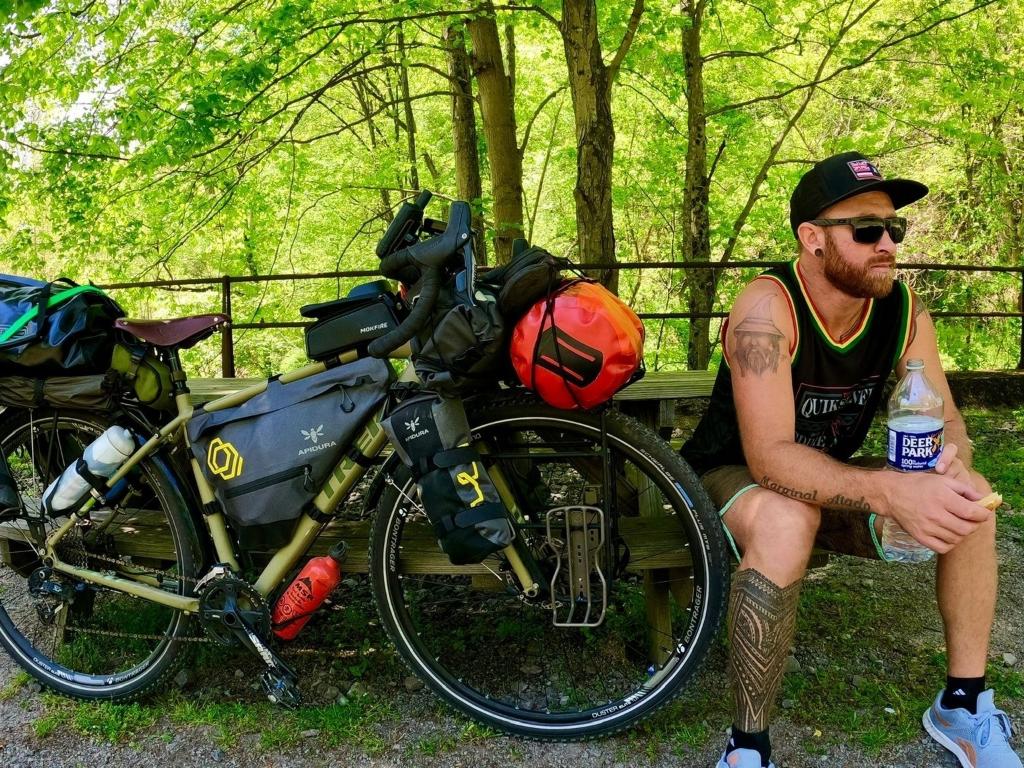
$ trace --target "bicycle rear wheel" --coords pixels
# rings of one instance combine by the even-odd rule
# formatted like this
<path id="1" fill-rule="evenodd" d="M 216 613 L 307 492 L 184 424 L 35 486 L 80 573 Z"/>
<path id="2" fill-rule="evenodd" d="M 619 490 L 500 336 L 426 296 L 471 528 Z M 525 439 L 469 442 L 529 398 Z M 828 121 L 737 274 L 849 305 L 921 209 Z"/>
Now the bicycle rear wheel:
<path id="1" fill-rule="evenodd" d="M 501 552 L 478 566 L 452 567 L 438 551 L 409 474 L 400 471 L 381 497 L 371 543 L 371 575 L 382 621 L 402 656 L 435 693 L 464 713 L 488 725 L 517 735 L 546 740 L 579 740 L 615 733 L 637 722 L 676 697 L 698 667 L 721 624 L 728 585 L 727 550 L 716 513 L 694 473 L 666 443 L 636 421 L 612 410 L 605 415 L 603 437 L 599 415 L 555 410 L 520 395 L 466 403 L 475 444 L 481 447 L 490 473 L 505 478 L 525 519 L 518 532 L 521 545 L 540 570 L 547 594 L 535 599 L 525 596 Z M 603 616 L 597 626 L 557 626 L 569 622 L 595 623 L 602 582 L 608 583 Z M 571 553 L 590 548 L 589 565 L 569 569 Z M 589 520 L 568 533 L 564 522 Z M 590 595 L 590 615 L 580 603 L 584 592 Z"/>
<path id="2" fill-rule="evenodd" d="M 41 553 L 44 539 L 65 521 L 39 514 L 44 489 L 63 469 L 81 456 L 85 447 L 111 424 L 95 414 L 44 410 L 12 410 L 0 416 L 0 448 L 6 457 L 21 496 L 23 510 L 0 519 L 0 643 L 22 667 L 45 686 L 63 694 L 85 699 L 131 700 L 153 687 L 175 667 L 189 619 L 183 612 L 72 578 L 47 568 Z M 185 502 L 171 474 L 159 459 L 146 459 L 126 479 L 125 487 L 111 503 L 95 507 L 88 520 L 72 529 L 56 547 L 61 560 L 72 565 L 106 571 L 180 595 L 190 594 L 196 573 L 199 545 Z"/>

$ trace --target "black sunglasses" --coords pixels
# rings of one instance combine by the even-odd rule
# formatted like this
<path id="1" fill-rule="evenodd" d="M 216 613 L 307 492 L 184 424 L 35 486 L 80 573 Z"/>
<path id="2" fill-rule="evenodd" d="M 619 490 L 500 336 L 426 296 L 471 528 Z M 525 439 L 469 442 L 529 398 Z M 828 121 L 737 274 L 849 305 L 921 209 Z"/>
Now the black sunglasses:
<path id="1" fill-rule="evenodd" d="M 884 218 L 873 216 L 860 216 L 847 218 L 827 218 L 810 220 L 809 223 L 821 226 L 851 225 L 853 229 L 853 240 L 858 243 L 865 244 L 875 244 L 880 240 L 884 232 L 888 232 L 893 242 L 898 244 L 904 240 L 908 223 L 905 217 L 892 217 Z"/>

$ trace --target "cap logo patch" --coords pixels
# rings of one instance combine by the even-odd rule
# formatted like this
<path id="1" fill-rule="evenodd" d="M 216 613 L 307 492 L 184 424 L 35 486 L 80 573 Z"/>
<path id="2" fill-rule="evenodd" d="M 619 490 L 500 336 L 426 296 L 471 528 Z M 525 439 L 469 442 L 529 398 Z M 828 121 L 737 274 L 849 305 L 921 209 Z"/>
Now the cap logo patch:
<path id="1" fill-rule="evenodd" d="M 882 180 L 882 175 L 872 163 L 866 160 L 855 160 L 847 162 L 854 176 L 858 180 Z"/>

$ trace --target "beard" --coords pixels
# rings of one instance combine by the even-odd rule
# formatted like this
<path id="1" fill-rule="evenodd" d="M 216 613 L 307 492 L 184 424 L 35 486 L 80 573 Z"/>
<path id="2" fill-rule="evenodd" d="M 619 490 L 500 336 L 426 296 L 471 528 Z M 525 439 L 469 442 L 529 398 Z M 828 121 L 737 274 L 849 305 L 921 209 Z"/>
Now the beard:
<path id="1" fill-rule="evenodd" d="M 830 233 L 826 229 L 824 249 L 824 272 L 827 279 L 835 286 L 849 295 L 859 298 L 873 298 L 880 299 L 889 295 L 893 289 L 894 271 L 891 266 L 885 274 L 874 273 L 872 268 L 881 263 L 892 263 L 887 259 L 870 262 L 859 268 L 854 266 L 842 257 Z"/>

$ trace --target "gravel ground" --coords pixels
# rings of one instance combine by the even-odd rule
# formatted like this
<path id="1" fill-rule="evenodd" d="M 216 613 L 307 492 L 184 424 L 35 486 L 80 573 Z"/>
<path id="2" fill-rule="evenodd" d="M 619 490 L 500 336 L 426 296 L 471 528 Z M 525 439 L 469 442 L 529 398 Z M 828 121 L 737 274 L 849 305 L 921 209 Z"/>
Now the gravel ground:
<path id="1" fill-rule="evenodd" d="M 47 703 L 31 686 L 24 686 L 0 705 L 0 764 L 6 768 L 33 768 L 83 766 L 197 768 L 204 766 L 278 766 L 296 768 L 330 765 L 356 766 L 446 766 L 560 768 L 567 766 L 713 766 L 723 745 L 726 722 L 712 724 L 702 745 L 672 749 L 671 742 L 640 732 L 584 744 L 542 744 L 505 737 L 472 737 L 465 734 L 466 722 L 451 715 L 425 691 L 408 692 L 400 681 L 370 682 L 370 695 L 385 702 L 400 715 L 373 725 L 386 747 L 371 756 L 354 746 L 325 747 L 313 732 L 297 746 L 283 751 L 261 750 L 258 733 L 245 734 L 229 745 L 218 745 L 216 732 L 206 727 L 173 725 L 167 718 L 135 734 L 129 743 L 112 744 L 92 739 L 65 728 L 40 739 L 32 725 L 47 713 Z M 803 745 L 814 742 L 814 726 L 793 723 L 782 708 L 773 729 L 774 761 L 781 768 L 812 768 L 820 766 L 879 766 L 883 768 L 954 767 L 957 761 L 923 735 L 875 757 L 846 744 L 824 744 L 825 754 L 808 754 Z M 912 594 L 920 608 L 918 615 L 903 615 L 911 641 L 936 644 L 942 630 L 930 593 L 933 586 L 929 568 L 894 566 L 842 558 L 810 577 L 827 583 L 860 585 L 876 594 L 883 622 L 894 620 L 883 608 L 888 596 Z M 1000 536 L 1001 578 L 999 612 L 991 649 L 992 664 L 1005 664 L 1005 653 L 1024 658 L 1024 588 L 1024 542 L 1018 530 L 1004 529 Z M 798 635 L 795 656 L 806 664 L 829 655 L 828 638 Z M 715 651 L 697 685 L 715 687 L 723 684 L 724 653 Z M 0 691 L 17 672 L 7 655 L 0 654 Z M 1024 699 L 1002 703 L 1016 722 L 1024 725 Z M 185 684 L 184 695 L 194 695 L 207 680 Z M 888 652 L 880 632 L 878 647 L 870 651 L 882 656 Z"/>

